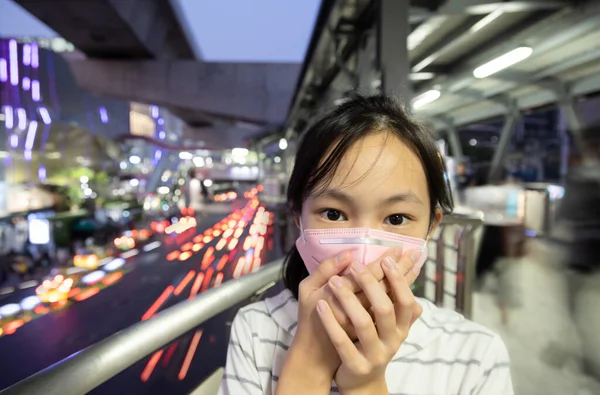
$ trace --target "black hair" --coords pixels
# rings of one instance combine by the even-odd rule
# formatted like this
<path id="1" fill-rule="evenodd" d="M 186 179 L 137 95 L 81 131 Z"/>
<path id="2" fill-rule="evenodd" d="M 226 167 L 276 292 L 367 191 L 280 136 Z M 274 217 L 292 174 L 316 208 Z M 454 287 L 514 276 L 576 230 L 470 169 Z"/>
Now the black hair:
<path id="1" fill-rule="evenodd" d="M 326 186 L 332 179 L 342 158 L 351 146 L 370 134 L 380 132 L 389 132 L 407 144 L 419 157 L 423 165 L 427 179 L 430 199 L 430 224 L 434 221 L 438 208 L 443 214 L 451 213 L 453 206 L 452 195 L 445 174 L 445 166 L 431 133 L 409 115 L 402 105 L 393 98 L 381 95 L 366 96 L 355 95 L 326 114 L 309 128 L 302 137 L 296 154 L 295 163 L 289 182 L 287 193 L 287 202 L 294 216 L 300 216 L 304 200 L 318 187 Z M 285 259 L 283 277 L 285 285 L 297 299 L 300 282 L 309 275 L 297 247 L 293 246 Z"/>

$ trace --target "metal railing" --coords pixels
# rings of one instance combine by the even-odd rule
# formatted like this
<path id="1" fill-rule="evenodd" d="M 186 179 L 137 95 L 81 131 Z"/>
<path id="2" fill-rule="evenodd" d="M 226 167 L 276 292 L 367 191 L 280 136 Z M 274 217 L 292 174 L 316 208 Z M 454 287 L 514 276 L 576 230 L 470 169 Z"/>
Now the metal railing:
<path id="1" fill-rule="evenodd" d="M 415 284 L 415 292 L 416 296 L 424 297 L 439 306 L 454 310 L 470 318 L 472 313 L 472 303 L 473 283 L 475 276 L 475 269 L 483 227 L 483 222 L 480 216 L 448 215 L 443 220 L 428 244 L 429 258 Z"/>
<path id="2" fill-rule="evenodd" d="M 265 266 L 256 272 L 234 281 L 227 281 L 218 288 L 209 290 L 192 300 L 182 302 L 160 313 L 152 319 L 137 323 L 59 362 L 0 392 L 3 395 L 79 395 L 87 393 L 148 355 L 215 316 L 244 301 L 270 285 L 274 285 L 281 277 L 283 260 L 278 260 Z"/>
<path id="3" fill-rule="evenodd" d="M 265 266 L 256 272 L 234 281 L 227 281 L 218 288 L 209 290 L 192 300 L 182 302 L 165 310 L 150 320 L 137 323 L 59 362 L 0 392 L 0 395 L 78 395 L 87 393 L 148 355 L 219 314 L 255 295 L 264 291 L 281 279 L 283 260 L 279 260 Z M 418 296 L 423 296 L 437 304 L 456 310 L 469 317 L 471 312 L 471 297 L 477 246 L 476 230 L 481 229 L 482 220 L 474 217 L 451 216 L 446 216 L 429 244 L 430 256 L 424 271 L 417 281 L 420 286 Z"/>

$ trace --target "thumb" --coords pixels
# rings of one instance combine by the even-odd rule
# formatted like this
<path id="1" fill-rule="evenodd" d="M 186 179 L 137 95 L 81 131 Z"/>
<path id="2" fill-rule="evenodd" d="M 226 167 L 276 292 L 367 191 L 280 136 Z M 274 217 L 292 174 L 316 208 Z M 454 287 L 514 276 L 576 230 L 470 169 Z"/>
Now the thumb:
<path id="1" fill-rule="evenodd" d="M 309 275 L 303 282 L 304 286 L 309 290 L 315 290 L 320 288 L 326 284 L 331 277 L 342 272 L 350 265 L 352 257 L 351 251 L 346 251 L 319 264 L 316 271 Z"/>

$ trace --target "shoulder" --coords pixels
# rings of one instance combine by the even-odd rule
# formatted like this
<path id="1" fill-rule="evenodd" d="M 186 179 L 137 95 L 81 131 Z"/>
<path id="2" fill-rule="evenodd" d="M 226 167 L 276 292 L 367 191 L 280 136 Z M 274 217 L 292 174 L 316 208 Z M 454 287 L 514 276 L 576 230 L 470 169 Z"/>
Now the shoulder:
<path id="1" fill-rule="evenodd" d="M 234 326 L 238 326 L 242 325 L 254 331 L 278 331 L 282 330 L 291 332 L 295 326 L 297 314 L 297 302 L 293 297 L 289 290 L 285 290 L 275 296 L 247 305 L 239 310 L 234 320 Z"/>
<path id="2" fill-rule="evenodd" d="M 439 347 L 454 354 L 467 355 L 475 361 L 482 362 L 491 358 L 496 360 L 508 362 L 508 353 L 505 344 L 498 334 L 484 326 L 468 319 L 457 312 L 435 306 L 432 302 L 419 299 L 424 309 L 424 313 L 418 321 L 428 334 L 427 337 L 433 341 Z"/>

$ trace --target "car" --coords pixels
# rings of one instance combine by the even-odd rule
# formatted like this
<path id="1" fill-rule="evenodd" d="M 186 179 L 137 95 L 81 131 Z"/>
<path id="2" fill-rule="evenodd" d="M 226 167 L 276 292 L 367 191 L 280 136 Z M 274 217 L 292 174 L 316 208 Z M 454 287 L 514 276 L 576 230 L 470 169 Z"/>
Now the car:
<path id="1" fill-rule="evenodd" d="M 114 243 L 115 247 L 121 251 L 127 251 L 132 249 L 136 247 L 136 242 L 131 231 L 126 231 L 128 232 L 124 232 L 120 237 L 115 238 Z"/>
<path id="2" fill-rule="evenodd" d="M 61 274 L 57 274 L 43 281 L 41 285 L 36 288 L 36 295 L 40 298 L 41 302 L 50 304 L 59 303 L 67 299 L 74 282 L 73 278 Z"/>
<path id="3" fill-rule="evenodd" d="M 73 257 L 73 262 L 74 266 L 92 270 L 97 268 L 99 260 L 98 256 L 94 253 L 90 253 L 86 254 L 78 254 Z"/>

